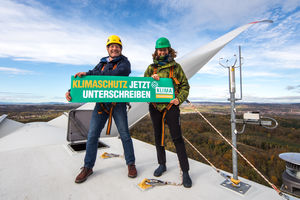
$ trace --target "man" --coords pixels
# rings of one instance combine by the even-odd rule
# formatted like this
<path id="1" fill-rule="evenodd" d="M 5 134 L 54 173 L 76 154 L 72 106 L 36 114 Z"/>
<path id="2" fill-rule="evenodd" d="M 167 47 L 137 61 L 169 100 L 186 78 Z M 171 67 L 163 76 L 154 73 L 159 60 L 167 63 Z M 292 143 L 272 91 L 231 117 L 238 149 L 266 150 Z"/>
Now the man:
<path id="1" fill-rule="evenodd" d="M 125 156 L 126 163 L 128 166 L 128 177 L 133 178 L 137 177 L 137 173 L 135 165 L 135 159 L 133 146 L 131 137 L 129 132 L 128 125 L 127 113 L 126 108 L 126 103 L 96 103 L 92 116 L 90 124 L 86 146 L 86 152 L 84 162 L 84 166 L 79 174 L 74 181 L 77 183 L 82 183 L 93 173 L 92 169 L 95 163 L 97 154 L 98 145 L 98 141 L 100 134 L 106 123 L 107 119 L 109 119 L 109 124 L 111 124 L 111 117 L 113 117 L 120 135 L 122 143 Z M 106 46 L 109 57 L 103 57 L 93 70 L 89 70 L 88 72 L 80 72 L 76 73 L 74 77 L 80 77 L 88 75 L 122 76 L 128 76 L 131 72 L 130 63 L 126 57 L 122 55 L 122 43 L 119 37 L 115 35 L 112 35 L 108 38 Z M 70 91 L 66 92 L 66 98 L 69 102 L 71 100 Z M 108 132 L 111 130 L 107 130 Z"/>

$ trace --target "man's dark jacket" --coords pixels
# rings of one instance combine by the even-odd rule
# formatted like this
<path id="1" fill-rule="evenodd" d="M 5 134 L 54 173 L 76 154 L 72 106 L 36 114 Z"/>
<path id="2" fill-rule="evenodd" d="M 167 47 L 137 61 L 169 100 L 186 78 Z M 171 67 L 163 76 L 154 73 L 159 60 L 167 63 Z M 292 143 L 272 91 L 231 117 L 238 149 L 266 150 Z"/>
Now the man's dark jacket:
<path id="1" fill-rule="evenodd" d="M 130 63 L 126 57 L 122 55 L 113 59 L 112 61 L 108 62 L 108 57 L 103 57 L 93 70 L 89 70 L 86 75 L 96 75 L 115 76 L 129 76 L 129 75 L 131 72 L 131 67 Z M 116 68 L 114 69 L 113 70 L 115 64 L 117 64 Z M 103 65 L 104 67 L 103 71 L 102 72 Z"/>

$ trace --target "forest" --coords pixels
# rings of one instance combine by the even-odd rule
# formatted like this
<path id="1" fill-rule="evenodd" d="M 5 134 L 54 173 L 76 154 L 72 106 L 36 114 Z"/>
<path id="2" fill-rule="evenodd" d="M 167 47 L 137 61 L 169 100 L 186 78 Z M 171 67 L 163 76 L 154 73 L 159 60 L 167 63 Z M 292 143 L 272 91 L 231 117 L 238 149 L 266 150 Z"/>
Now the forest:
<path id="1" fill-rule="evenodd" d="M 281 175 L 285 169 L 285 162 L 278 157 L 279 154 L 285 152 L 300 152 L 300 122 L 299 117 L 272 116 L 278 121 L 279 125 L 276 129 L 267 129 L 257 125 L 246 125 L 245 132 L 237 135 L 237 142 L 238 150 L 260 171 L 274 184 L 280 188 L 282 181 Z M 218 168 L 226 171 L 232 173 L 232 152 L 231 148 L 197 113 L 186 113 L 181 115 L 181 124 L 183 135 L 206 157 Z M 148 143 L 154 144 L 154 136 L 151 121 L 149 115 L 131 129 L 131 133 L 134 138 L 144 141 Z M 231 141 L 230 114 L 224 114 L 202 113 L 225 137 Z M 265 185 L 268 184 L 238 155 L 238 175 Z M 189 158 L 208 164 L 199 154 L 186 143 L 186 146 Z M 175 152 L 175 148 L 168 130 L 166 127 L 165 142 L 166 149 Z M 237 129 L 241 130 L 241 125 L 237 125 Z"/>

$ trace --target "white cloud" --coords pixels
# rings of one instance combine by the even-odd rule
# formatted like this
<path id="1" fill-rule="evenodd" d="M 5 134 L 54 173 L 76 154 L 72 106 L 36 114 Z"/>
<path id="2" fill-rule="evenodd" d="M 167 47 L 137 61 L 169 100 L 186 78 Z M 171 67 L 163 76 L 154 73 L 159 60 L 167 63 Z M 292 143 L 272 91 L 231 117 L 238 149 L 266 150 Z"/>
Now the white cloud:
<path id="1" fill-rule="evenodd" d="M 19 92 L 0 92 L 0 102 L 42 102 L 46 100 L 49 99 L 44 96 L 38 95 L 33 93 Z"/>
<path id="2" fill-rule="evenodd" d="M 274 77 L 282 77 L 282 75 L 280 74 L 275 73 L 271 72 L 257 71 L 244 71 L 242 76 L 245 77 L 249 78 L 250 77 L 269 77 L 267 78 Z"/>
<path id="3" fill-rule="evenodd" d="M 245 96 L 244 99 L 245 102 L 253 102 L 270 103 L 299 103 L 300 99 L 300 96 L 275 96 L 271 97 L 255 96 Z"/>
<path id="4" fill-rule="evenodd" d="M 246 84 L 242 86 L 244 87 L 243 92 L 242 102 L 250 102 L 273 103 L 281 103 L 285 102 L 292 103 L 298 103 L 300 100 L 300 96 L 298 95 L 286 95 L 286 93 L 283 93 L 279 96 L 277 91 L 274 91 L 269 94 L 265 91 L 265 93 L 261 93 L 257 88 L 263 87 L 259 84 Z M 190 89 L 190 93 L 188 99 L 196 100 L 201 101 L 211 101 L 228 102 L 229 95 L 228 86 L 229 85 L 201 85 L 201 86 L 194 84 L 192 88 Z M 236 98 L 240 98 L 239 90 L 239 86 L 237 89 Z M 295 94 L 300 93 L 297 90 Z M 269 88 L 264 89 L 268 90 Z M 278 94 L 273 94 L 273 93 L 277 93 Z"/>
<path id="5" fill-rule="evenodd" d="M 206 100 L 212 99 L 220 101 L 225 101 L 228 97 L 228 86 L 221 85 L 215 86 L 217 85 L 203 85 L 193 84 L 193 87 L 190 88 L 189 98 L 196 99 L 196 98 Z"/>
<path id="6" fill-rule="evenodd" d="M 49 95 L 41 95 L 36 93 L 26 92 L 1 92 L 0 90 L 0 102 L 11 102 L 18 103 L 16 102 L 25 103 L 32 103 L 51 102 L 67 102 L 64 96 L 51 96 L 51 94 Z"/>
<path id="7" fill-rule="evenodd" d="M 0 72 L 2 72 L 10 74 L 33 74 L 34 72 L 32 71 L 15 68 L 5 67 L 0 67 Z"/>
<path id="8" fill-rule="evenodd" d="M 298 0 L 283 1 L 279 0 L 254 0 L 250 1 L 230 0 L 222 1 L 224 0 L 188 0 L 190 1 L 182 0 L 152 0 L 153 5 L 161 5 L 160 15 L 167 17 L 171 16 L 175 19 L 171 22 L 182 27 L 188 28 L 188 25 L 190 30 L 205 29 L 214 29 L 227 28 L 245 23 L 245 21 L 249 22 L 262 19 L 261 17 L 269 18 L 270 12 L 266 12 L 271 8 L 282 7 L 285 12 L 291 11 L 295 9 L 300 5 L 300 1 Z"/>
<path id="9" fill-rule="evenodd" d="M 12 57 L 19 60 L 39 61 L 48 62 L 53 62 L 73 64 L 95 64 L 99 58 L 97 58 L 99 54 L 106 54 L 103 41 L 106 41 L 107 34 L 100 30 L 92 28 L 83 24 L 77 24 L 73 22 L 59 20 L 46 11 L 49 9 L 42 7 L 34 7 L 24 4 L 20 4 L 10 1 L 3 1 L 0 6 L 0 26 L 2 27 L 0 30 L 0 57 Z M 99 49 L 100 45 L 104 47 Z"/>
<path id="10" fill-rule="evenodd" d="M 17 60 L 22 60 L 52 62 L 72 64 L 88 64 L 95 65 L 98 61 L 100 56 L 107 54 L 104 44 L 109 34 L 110 29 L 105 31 L 103 28 L 90 25 L 83 21 L 62 20 L 55 16 L 51 12 L 50 8 L 44 6 L 34 1 L 30 1 L 30 4 L 22 4 L 11 1 L 3 1 L 0 6 L 0 26 L 5 28 L 0 29 L 0 57 L 11 57 Z M 207 0 L 203 1 L 185 1 L 179 0 L 164 2 L 164 7 L 169 8 L 165 12 L 169 13 L 173 10 L 182 15 L 175 15 L 173 20 L 159 23 L 149 20 L 141 27 L 137 27 L 133 34 L 130 26 L 127 30 L 124 26 L 119 36 L 126 38 L 124 42 L 124 54 L 129 57 L 135 69 L 142 71 L 152 61 L 151 56 L 154 46 L 155 39 L 162 34 L 170 34 L 170 38 L 175 47 L 178 47 L 181 56 L 192 50 L 190 46 L 198 47 L 211 39 L 204 35 L 200 37 L 197 33 L 200 27 L 202 31 L 210 26 L 216 28 L 223 28 L 238 25 L 247 21 L 239 17 L 252 13 L 252 8 L 256 8 L 254 13 L 259 12 L 258 17 L 270 7 L 280 3 L 267 0 L 262 2 L 257 0 L 243 3 L 237 0 L 212 2 Z M 237 10 L 233 13 L 228 11 L 232 9 L 232 5 L 236 5 L 241 4 Z M 284 31 L 277 33 L 275 29 L 273 32 L 269 33 L 269 37 L 277 36 Z M 290 8 L 294 3 L 289 1 L 287 8 Z M 88 5 L 88 0 L 81 3 L 84 6 Z M 161 1 L 152 1 L 156 5 L 162 3 Z M 177 20 L 179 26 L 171 25 Z M 189 41 L 185 40 L 188 33 Z M 186 9 L 191 12 L 181 12 Z M 234 15 L 238 15 L 237 19 Z"/>
<path id="11" fill-rule="evenodd" d="M 105 44 L 107 38 L 111 33 L 115 33 L 115 29 L 111 29 L 111 27 L 103 28 L 87 24 L 83 21 L 67 20 L 62 20 L 53 15 L 50 10 L 46 7 L 33 1 L 31 5 L 18 3 L 11 1 L 5 1 L 0 4 L 0 26 L 4 28 L 0 28 L 0 57 L 10 57 L 15 60 L 24 61 L 38 61 L 80 65 L 85 64 L 96 65 L 100 57 L 107 55 Z M 153 29 L 147 29 L 141 26 L 140 30 L 135 30 L 133 34 L 131 29 L 123 29 L 118 33 L 122 39 L 124 44 L 123 54 L 129 58 L 135 69 L 142 71 L 152 62 L 151 54 L 153 53 L 155 40 L 153 35 L 153 31 L 148 31 L 154 29 L 158 30 L 159 25 L 148 21 L 147 25 L 154 27 Z"/>

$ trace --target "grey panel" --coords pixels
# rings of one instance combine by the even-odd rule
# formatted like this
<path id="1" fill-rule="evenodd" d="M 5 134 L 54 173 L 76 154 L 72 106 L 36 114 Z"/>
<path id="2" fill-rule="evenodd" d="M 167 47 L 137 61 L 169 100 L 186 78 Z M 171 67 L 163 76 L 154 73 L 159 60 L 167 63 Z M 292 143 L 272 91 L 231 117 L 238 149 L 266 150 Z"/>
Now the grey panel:
<path id="1" fill-rule="evenodd" d="M 87 140 L 87 137 L 91 118 L 93 110 L 73 110 L 69 112 L 68 124 L 67 135 L 67 141 L 72 142 Z M 132 108 L 129 110 L 128 115 L 128 123 L 129 127 L 131 127 L 146 115 L 147 115 L 148 111 L 148 104 L 146 103 L 131 103 Z M 106 124 L 101 133 L 100 137 L 107 137 L 118 136 L 118 131 L 113 119 L 112 127 L 111 125 L 111 131 L 110 135 L 106 135 L 107 123 Z"/>
<path id="2" fill-rule="evenodd" d="M 67 135 L 67 141 L 73 142 L 77 141 L 86 140 L 87 138 L 89 127 L 91 117 L 93 110 L 73 110 L 69 112 L 68 126 Z"/>

